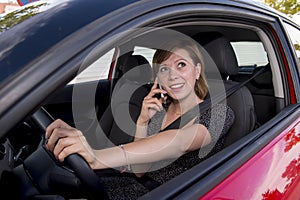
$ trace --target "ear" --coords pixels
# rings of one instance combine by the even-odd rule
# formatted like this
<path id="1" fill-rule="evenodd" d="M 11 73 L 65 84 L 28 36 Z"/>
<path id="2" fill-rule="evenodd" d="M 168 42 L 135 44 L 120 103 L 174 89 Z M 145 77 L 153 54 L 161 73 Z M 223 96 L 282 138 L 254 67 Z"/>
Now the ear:
<path id="1" fill-rule="evenodd" d="M 202 68 L 200 63 L 196 63 L 198 64 L 195 66 L 196 77 L 197 81 L 200 76 L 201 72 L 201 68 Z"/>

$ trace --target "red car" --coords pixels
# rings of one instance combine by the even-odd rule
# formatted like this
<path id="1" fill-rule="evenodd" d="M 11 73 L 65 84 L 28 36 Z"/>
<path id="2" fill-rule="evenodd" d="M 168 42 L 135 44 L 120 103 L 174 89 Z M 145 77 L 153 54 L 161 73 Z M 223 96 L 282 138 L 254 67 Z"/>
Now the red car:
<path id="1" fill-rule="evenodd" d="M 117 0 L 111 1 L 83 0 L 68 0 L 64 1 L 40 1 L 29 4 L 13 12 L 0 16 L 0 158 L 0 199 L 103 199 L 107 197 L 105 186 L 99 180 L 99 172 L 93 171 L 81 157 L 75 154 L 62 163 L 57 160 L 44 148 L 45 138 L 45 127 L 55 119 L 60 118 L 83 132 L 91 146 L 100 149 L 99 144 L 113 146 L 133 141 L 133 136 L 128 133 L 135 124 L 142 101 L 153 81 L 151 65 L 153 54 L 162 42 L 179 37 L 190 38 L 198 44 L 203 54 L 209 89 L 211 103 L 224 102 L 234 111 L 235 119 L 225 138 L 224 145 L 220 151 L 210 154 L 198 164 L 190 167 L 179 175 L 143 195 L 139 199 L 300 199 L 300 26 L 278 12 L 264 5 L 252 1 L 216 0 Z M 102 134 L 99 140 L 99 129 Z"/>

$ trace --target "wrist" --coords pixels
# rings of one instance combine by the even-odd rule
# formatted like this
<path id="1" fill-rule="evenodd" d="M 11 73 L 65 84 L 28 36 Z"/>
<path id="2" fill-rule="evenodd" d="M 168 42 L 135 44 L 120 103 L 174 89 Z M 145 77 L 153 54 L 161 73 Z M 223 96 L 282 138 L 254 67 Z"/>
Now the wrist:
<path id="1" fill-rule="evenodd" d="M 96 150 L 93 150 L 95 156 L 94 156 L 92 161 L 90 162 L 89 163 L 90 166 L 93 170 L 98 169 L 104 169 L 108 167 L 106 166 L 101 162 L 99 158 L 97 158 L 97 155 Z"/>
<path id="2" fill-rule="evenodd" d="M 136 125 L 139 126 L 143 127 L 148 126 L 148 120 L 143 120 L 139 118 L 138 119 Z"/>

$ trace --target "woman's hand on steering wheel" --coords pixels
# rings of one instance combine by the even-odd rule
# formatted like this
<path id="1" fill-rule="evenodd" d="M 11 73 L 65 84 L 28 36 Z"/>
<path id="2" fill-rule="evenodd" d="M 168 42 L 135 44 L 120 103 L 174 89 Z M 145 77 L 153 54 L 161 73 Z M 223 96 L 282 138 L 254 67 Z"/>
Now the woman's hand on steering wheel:
<path id="1" fill-rule="evenodd" d="M 93 150 L 88 143 L 86 139 L 83 135 L 81 131 L 72 127 L 63 121 L 59 119 L 57 119 L 47 127 L 45 136 L 47 141 L 46 148 L 54 153 L 55 157 L 62 162 L 68 156 L 72 154 L 76 153 L 82 156 L 88 163 L 93 170 L 96 165 L 96 157 Z"/>

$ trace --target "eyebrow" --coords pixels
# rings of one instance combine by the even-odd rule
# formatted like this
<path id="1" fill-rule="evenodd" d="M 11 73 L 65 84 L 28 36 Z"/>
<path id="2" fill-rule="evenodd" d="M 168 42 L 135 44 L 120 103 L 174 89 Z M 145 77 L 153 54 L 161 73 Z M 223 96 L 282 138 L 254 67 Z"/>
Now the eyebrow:
<path id="1" fill-rule="evenodd" d="M 164 64 L 159 64 L 159 68 L 164 67 L 168 67 L 168 65 Z"/>
<path id="2" fill-rule="evenodd" d="M 182 60 L 191 64 L 193 64 L 191 62 L 181 56 L 176 54 L 176 55 L 180 57 L 180 58 L 177 59 L 173 62 L 177 63 Z M 168 65 L 164 64 L 161 63 L 159 67 L 165 66 L 168 67 Z"/>
<path id="3" fill-rule="evenodd" d="M 177 62 L 179 62 L 177 61 L 183 60 L 187 61 L 184 57 L 178 54 L 174 53 L 173 52 L 174 55 L 180 57 L 174 61 Z"/>
<path id="4" fill-rule="evenodd" d="M 193 61 L 191 62 L 188 60 L 184 58 L 183 58 L 180 56 L 182 58 L 175 60 L 175 64 L 176 63 L 182 60 L 190 64 L 193 64 Z"/>

